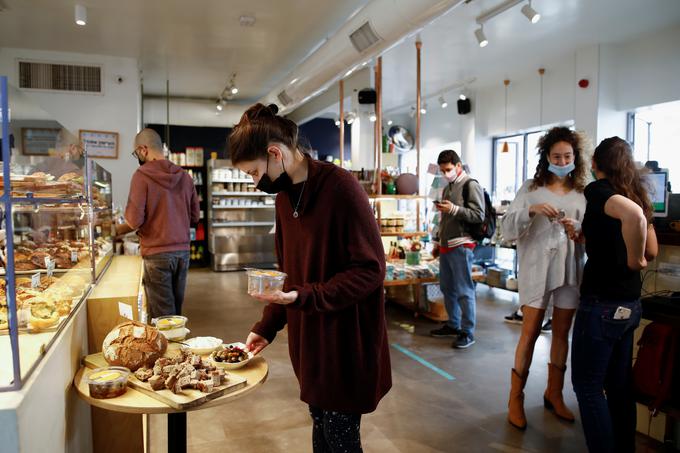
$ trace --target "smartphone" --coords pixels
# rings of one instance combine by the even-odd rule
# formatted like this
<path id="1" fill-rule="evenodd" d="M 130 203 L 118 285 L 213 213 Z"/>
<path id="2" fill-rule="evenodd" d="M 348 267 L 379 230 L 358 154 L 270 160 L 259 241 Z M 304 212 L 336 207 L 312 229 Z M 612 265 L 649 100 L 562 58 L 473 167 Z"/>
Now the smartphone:
<path id="1" fill-rule="evenodd" d="M 442 204 L 441 203 L 441 201 L 439 200 L 435 200 L 432 202 L 436 205 Z"/>
<path id="2" fill-rule="evenodd" d="M 619 306 L 614 314 L 613 319 L 616 320 L 625 320 L 630 318 L 631 314 L 631 309 L 625 307 Z"/>

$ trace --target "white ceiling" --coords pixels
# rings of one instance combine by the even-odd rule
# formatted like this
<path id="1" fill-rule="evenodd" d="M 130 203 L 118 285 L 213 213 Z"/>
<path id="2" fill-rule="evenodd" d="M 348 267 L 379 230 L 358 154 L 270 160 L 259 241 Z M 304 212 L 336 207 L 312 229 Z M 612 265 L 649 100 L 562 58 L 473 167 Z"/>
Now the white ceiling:
<path id="1" fill-rule="evenodd" d="M 483 28 L 490 44 L 484 48 L 479 48 L 473 32 L 478 26 L 475 20 L 480 14 L 501 3 L 501 0 L 473 0 L 437 20 L 421 31 L 422 49 L 422 89 L 424 94 L 429 95 L 461 81 L 475 79 L 473 87 L 501 84 L 503 79 L 526 73 L 526 68 L 538 68 L 557 58 L 568 58 L 575 50 L 592 44 L 620 42 L 631 39 L 638 35 L 680 23 L 680 0 L 533 0 L 532 5 L 542 16 L 540 21 L 533 25 L 520 13 L 521 4 L 489 20 Z M 415 102 L 416 91 L 416 60 L 415 37 L 411 37 L 383 55 L 383 94 L 384 110 Z"/>
<path id="2" fill-rule="evenodd" d="M 268 92 L 290 72 L 314 46 L 340 26 L 359 7 L 369 0 L 318 1 L 309 0 L 76 0 L 87 7 L 88 25 L 82 28 L 74 23 L 74 0 L 3 0 L 8 8 L 0 13 L 0 46 L 85 53 L 139 58 L 143 73 L 145 94 L 165 94 L 165 79 L 170 79 L 171 95 L 217 97 L 235 71 L 240 92 L 235 101 L 248 102 L 256 100 Z M 254 15 L 257 23 L 252 27 L 241 27 L 238 20 L 241 15 Z"/>

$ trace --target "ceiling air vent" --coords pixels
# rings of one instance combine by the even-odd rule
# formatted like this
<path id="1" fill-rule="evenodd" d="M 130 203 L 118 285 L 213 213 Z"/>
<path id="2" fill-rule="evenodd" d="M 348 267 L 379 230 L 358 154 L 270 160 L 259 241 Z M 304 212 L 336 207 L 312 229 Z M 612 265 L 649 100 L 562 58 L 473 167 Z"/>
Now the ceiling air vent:
<path id="1" fill-rule="evenodd" d="M 293 99 L 289 96 L 285 90 L 281 91 L 277 96 L 279 100 L 283 105 L 283 106 L 287 106 L 293 102 Z"/>
<path id="2" fill-rule="evenodd" d="M 377 34 L 369 22 L 367 21 L 360 27 L 352 33 L 351 33 L 349 37 L 352 43 L 357 50 L 357 51 L 361 53 L 375 44 L 382 39 L 377 35 Z"/>
<path id="3" fill-rule="evenodd" d="M 97 66 L 90 66 L 44 63 L 19 61 L 19 74 L 20 88 L 48 90 L 68 91 L 94 93 L 102 93 L 101 71 L 101 67 Z"/>

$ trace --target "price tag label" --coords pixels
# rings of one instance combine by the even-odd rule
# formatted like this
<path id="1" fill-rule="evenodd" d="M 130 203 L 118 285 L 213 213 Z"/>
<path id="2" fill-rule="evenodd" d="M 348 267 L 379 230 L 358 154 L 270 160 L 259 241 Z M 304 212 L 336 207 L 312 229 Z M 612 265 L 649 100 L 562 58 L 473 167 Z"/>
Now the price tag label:
<path id="1" fill-rule="evenodd" d="M 78 251 L 74 250 L 72 251 L 71 252 L 71 262 L 73 263 L 77 263 L 78 261 Z"/>
<path id="2" fill-rule="evenodd" d="M 39 272 L 37 273 L 32 275 L 31 280 L 31 284 L 32 288 L 36 288 L 40 286 L 40 274 Z"/>
<path id="3" fill-rule="evenodd" d="M 50 277 L 53 275 L 55 267 L 55 261 L 50 259 L 46 259 L 47 276 Z"/>
<path id="4" fill-rule="evenodd" d="M 129 305 L 121 302 L 118 303 L 120 317 L 121 316 L 130 320 L 133 320 L 133 317 L 132 306 Z"/>
<path id="5" fill-rule="evenodd" d="M 96 232 L 97 234 L 101 234 L 102 232 L 102 227 L 98 225 L 97 227 L 96 225 Z"/>

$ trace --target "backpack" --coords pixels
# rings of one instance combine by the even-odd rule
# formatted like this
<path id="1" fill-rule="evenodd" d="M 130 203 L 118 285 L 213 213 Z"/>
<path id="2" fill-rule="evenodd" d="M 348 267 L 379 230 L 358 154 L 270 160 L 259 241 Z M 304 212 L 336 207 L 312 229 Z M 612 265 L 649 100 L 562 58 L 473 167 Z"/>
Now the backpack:
<path id="1" fill-rule="evenodd" d="M 484 211 L 484 217 L 482 223 L 469 223 L 467 226 L 467 231 L 471 238 L 477 241 L 481 241 L 485 239 L 490 239 L 495 235 L 497 216 L 489 195 L 487 191 L 483 187 Z M 479 182 L 471 178 L 465 182 L 463 189 L 463 198 L 466 205 L 467 205 L 469 190 L 469 185 L 471 181 Z"/>
<path id="2" fill-rule="evenodd" d="M 678 331 L 668 324 L 653 322 L 646 326 L 638 343 L 639 348 L 636 361 L 633 367 L 633 384 L 637 396 L 646 401 L 650 401 L 649 408 L 655 416 L 660 407 L 672 398 L 675 362 L 678 348 Z"/>

